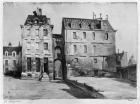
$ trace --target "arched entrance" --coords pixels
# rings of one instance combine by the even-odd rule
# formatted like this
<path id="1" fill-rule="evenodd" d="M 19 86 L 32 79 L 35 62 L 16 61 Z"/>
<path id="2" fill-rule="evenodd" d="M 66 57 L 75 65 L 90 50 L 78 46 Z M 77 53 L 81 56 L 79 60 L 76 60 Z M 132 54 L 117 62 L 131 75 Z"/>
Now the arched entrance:
<path id="1" fill-rule="evenodd" d="M 55 48 L 54 57 L 54 79 L 62 79 L 62 58 L 61 47 L 60 46 L 56 46 Z"/>
<path id="2" fill-rule="evenodd" d="M 62 79 L 62 61 L 59 59 L 55 59 L 54 62 L 54 73 L 55 79 Z"/>

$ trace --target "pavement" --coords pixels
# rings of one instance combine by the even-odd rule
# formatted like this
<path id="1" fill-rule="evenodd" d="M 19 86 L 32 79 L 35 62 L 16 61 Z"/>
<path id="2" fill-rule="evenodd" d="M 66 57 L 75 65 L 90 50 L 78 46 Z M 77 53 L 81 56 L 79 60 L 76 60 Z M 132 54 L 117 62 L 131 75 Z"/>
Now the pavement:
<path id="1" fill-rule="evenodd" d="M 77 82 L 82 83 L 84 83 L 92 87 L 96 90 L 99 91 L 97 92 L 103 95 L 105 99 L 136 99 L 137 95 L 137 90 L 136 83 L 120 79 L 114 78 L 106 78 L 90 77 L 70 77 L 71 80 L 77 80 Z"/>
<path id="2" fill-rule="evenodd" d="M 34 78 L 29 78 L 17 79 L 10 77 L 8 77 L 4 76 L 4 91 L 3 89 L 4 94 L 3 95 L 4 99 L 28 99 L 32 100 L 37 99 L 71 99 L 86 98 L 90 98 L 92 97 L 86 94 L 81 90 L 63 82 L 59 80 L 54 81 L 50 82 L 47 76 L 44 76 L 44 77 L 41 82 Z"/>

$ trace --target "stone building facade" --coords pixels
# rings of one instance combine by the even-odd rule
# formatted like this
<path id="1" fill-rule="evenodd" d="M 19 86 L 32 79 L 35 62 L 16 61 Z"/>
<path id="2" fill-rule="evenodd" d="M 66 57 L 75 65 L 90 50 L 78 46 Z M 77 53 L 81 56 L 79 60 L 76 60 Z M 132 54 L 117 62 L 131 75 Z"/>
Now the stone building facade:
<path id="1" fill-rule="evenodd" d="M 28 15 L 28 16 L 24 24 L 25 25 L 21 25 L 22 37 L 22 69 L 23 71 L 40 72 L 40 69 L 43 68 L 44 70 L 49 69 L 49 70 L 53 70 L 53 45 L 52 35 L 53 25 L 51 25 L 50 20 L 50 18 L 47 18 L 46 15 L 42 15 L 42 10 L 39 8 L 37 8 L 37 10 L 33 12 L 33 15 Z"/>
<path id="2" fill-rule="evenodd" d="M 80 67 L 85 70 L 87 69 L 88 70 L 94 69 L 95 70 L 102 70 L 107 67 L 103 64 L 107 64 L 106 59 L 108 55 L 111 55 L 116 53 L 115 40 L 115 36 L 116 30 L 113 29 L 108 20 L 109 19 L 102 19 L 101 17 L 99 18 L 88 19 L 78 18 L 63 18 L 62 23 L 62 36 L 64 37 L 65 45 L 65 49 L 66 63 L 71 65 L 72 66 L 74 64 Z"/>
<path id="3" fill-rule="evenodd" d="M 21 59 L 22 55 L 21 50 L 22 52 L 22 48 L 19 44 L 19 46 L 12 46 L 12 45 L 10 42 L 8 46 L 4 46 L 3 49 L 3 73 L 5 73 L 9 71 L 13 71 L 16 70 L 16 66 L 17 64 L 21 64 Z"/>

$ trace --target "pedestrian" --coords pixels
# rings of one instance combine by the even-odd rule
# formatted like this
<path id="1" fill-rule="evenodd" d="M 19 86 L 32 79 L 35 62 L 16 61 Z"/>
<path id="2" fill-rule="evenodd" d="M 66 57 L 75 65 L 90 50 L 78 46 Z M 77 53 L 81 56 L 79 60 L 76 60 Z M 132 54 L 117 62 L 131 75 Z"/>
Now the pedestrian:
<path id="1" fill-rule="evenodd" d="M 43 65 L 41 65 L 40 75 L 39 76 L 38 81 L 41 81 L 43 77 L 43 73 L 45 72 L 48 76 L 50 82 L 50 79 L 48 67 L 46 68 L 44 65 L 45 69 L 43 71 Z"/>

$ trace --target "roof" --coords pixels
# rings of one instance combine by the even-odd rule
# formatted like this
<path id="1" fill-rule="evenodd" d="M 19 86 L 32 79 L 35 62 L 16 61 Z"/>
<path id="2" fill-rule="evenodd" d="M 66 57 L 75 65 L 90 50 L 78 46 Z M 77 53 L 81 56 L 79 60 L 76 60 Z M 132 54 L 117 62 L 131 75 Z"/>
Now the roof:
<path id="1" fill-rule="evenodd" d="M 8 51 L 8 54 L 11 55 L 12 55 L 13 50 L 14 51 L 18 54 L 20 54 L 18 53 L 22 51 L 22 47 L 20 46 L 14 47 L 4 46 L 3 49 L 3 54 L 6 52 L 4 51 Z"/>
<path id="2" fill-rule="evenodd" d="M 103 22 L 103 24 L 106 24 L 108 30 L 109 29 L 115 31 L 110 24 L 108 20 L 96 19 L 92 19 L 78 18 L 70 18 L 64 17 L 62 21 L 63 25 L 65 29 L 74 29 L 78 30 L 76 29 L 85 30 L 96 30 L 94 29 L 102 30 L 101 25 L 102 27 L 102 23 L 100 22 Z"/>
<path id="3" fill-rule="evenodd" d="M 46 15 L 28 15 L 28 16 L 24 24 L 24 25 L 33 24 L 34 24 L 34 21 L 37 20 L 38 22 L 38 24 L 44 24 L 49 23 L 50 18 L 47 18 Z"/>

